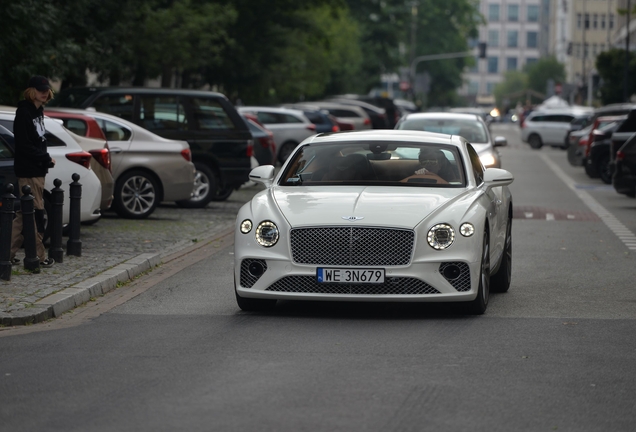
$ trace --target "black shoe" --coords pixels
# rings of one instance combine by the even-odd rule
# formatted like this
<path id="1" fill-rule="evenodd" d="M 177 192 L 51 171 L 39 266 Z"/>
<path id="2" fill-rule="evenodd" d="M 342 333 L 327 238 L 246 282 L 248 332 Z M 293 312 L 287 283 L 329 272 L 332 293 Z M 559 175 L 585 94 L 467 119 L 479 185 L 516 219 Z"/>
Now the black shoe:
<path id="1" fill-rule="evenodd" d="M 20 265 L 21 261 L 21 260 L 17 258 L 13 258 L 11 259 L 11 263 L 14 267 L 16 265 Z"/>
<path id="2" fill-rule="evenodd" d="M 48 268 L 52 267 L 55 262 L 54 259 L 50 258 L 48 258 L 41 262 L 40 263 L 40 267 L 44 268 Z"/>

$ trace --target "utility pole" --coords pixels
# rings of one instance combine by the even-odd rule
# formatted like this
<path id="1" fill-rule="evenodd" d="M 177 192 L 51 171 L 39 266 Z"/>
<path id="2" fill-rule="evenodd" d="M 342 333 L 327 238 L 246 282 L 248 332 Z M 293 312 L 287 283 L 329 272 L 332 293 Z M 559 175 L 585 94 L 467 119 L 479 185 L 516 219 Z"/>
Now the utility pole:
<path id="1" fill-rule="evenodd" d="M 624 98 L 625 102 L 629 102 L 629 77 L 629 70 L 630 50 L 629 52 L 630 44 L 630 31 L 631 9 L 631 0 L 628 0 L 627 3 L 626 37 L 625 56 L 624 79 Z"/>

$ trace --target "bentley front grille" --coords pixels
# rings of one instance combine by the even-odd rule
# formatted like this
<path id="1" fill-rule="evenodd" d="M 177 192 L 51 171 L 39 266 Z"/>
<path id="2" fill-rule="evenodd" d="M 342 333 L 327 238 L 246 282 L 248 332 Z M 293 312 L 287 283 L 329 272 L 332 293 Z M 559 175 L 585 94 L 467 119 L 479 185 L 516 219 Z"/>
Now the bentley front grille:
<path id="1" fill-rule="evenodd" d="M 370 295 L 410 295 L 433 294 L 439 294 L 440 292 L 426 283 L 416 278 L 394 277 L 390 277 L 386 279 L 384 284 L 330 284 L 318 283 L 315 276 L 287 276 L 268 287 L 266 291 L 297 293 L 343 294 Z"/>
<path id="2" fill-rule="evenodd" d="M 292 258 L 295 263 L 302 264 L 348 266 L 394 266 L 409 265 L 414 245 L 414 232 L 410 230 L 356 227 L 323 227 L 321 228 L 312 228 L 292 229 L 291 234 L 291 242 Z"/>

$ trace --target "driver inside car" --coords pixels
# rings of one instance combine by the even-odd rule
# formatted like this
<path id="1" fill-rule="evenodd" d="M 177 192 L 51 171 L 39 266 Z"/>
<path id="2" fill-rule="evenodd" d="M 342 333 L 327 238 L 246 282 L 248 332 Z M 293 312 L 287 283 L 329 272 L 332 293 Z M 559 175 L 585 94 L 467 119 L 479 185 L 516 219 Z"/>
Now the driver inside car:
<path id="1" fill-rule="evenodd" d="M 417 182 L 419 181 L 426 182 L 435 180 L 436 184 L 445 184 L 454 180 L 456 176 L 450 163 L 442 151 L 438 149 L 422 148 L 418 157 L 419 165 L 414 174 L 400 181 L 403 182 Z"/>

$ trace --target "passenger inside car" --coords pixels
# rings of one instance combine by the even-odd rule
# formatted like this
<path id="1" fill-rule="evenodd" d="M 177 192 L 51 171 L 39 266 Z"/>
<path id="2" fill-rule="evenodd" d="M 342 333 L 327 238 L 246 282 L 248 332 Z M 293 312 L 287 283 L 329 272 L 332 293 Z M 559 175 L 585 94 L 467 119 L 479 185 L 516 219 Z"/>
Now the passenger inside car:
<path id="1" fill-rule="evenodd" d="M 444 183 L 448 183 L 456 180 L 457 176 L 451 164 L 441 150 L 422 148 L 418 156 L 419 165 L 414 174 L 401 180 L 403 182 L 427 182 Z"/>

